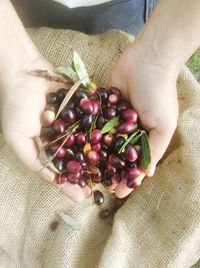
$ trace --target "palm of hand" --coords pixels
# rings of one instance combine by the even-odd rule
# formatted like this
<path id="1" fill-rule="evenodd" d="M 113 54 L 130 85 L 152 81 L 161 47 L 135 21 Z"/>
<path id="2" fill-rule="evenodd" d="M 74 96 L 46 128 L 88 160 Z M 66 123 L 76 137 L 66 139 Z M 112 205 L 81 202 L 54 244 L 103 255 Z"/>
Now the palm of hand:
<path id="1" fill-rule="evenodd" d="M 5 140 L 21 161 L 30 169 L 34 171 L 40 171 L 43 167 L 40 162 L 38 149 L 34 141 L 34 138 L 40 135 L 41 125 L 40 118 L 46 104 L 46 94 L 49 92 L 55 91 L 64 86 L 62 84 L 54 82 L 49 82 L 41 78 L 34 77 L 25 73 L 13 77 L 11 81 L 6 85 L 6 89 L 3 95 L 3 106 L 2 121 L 3 133 Z M 65 183 L 62 188 L 63 192 L 72 199 L 78 201 L 82 200 L 90 194 L 90 190 L 86 187 L 83 191 L 78 185 L 72 185 L 68 183 Z M 55 176 L 51 171 L 44 167 L 41 174 L 46 180 L 52 181 Z M 48 65 L 43 64 L 42 69 L 49 69 L 52 68 Z"/>
<path id="2" fill-rule="evenodd" d="M 153 175 L 156 165 L 163 155 L 170 141 L 176 127 L 178 114 L 178 104 L 176 90 L 176 76 L 171 76 L 165 71 L 159 67 L 148 63 L 139 61 L 132 48 L 125 51 L 120 58 L 113 71 L 110 83 L 110 85 L 118 87 L 122 92 L 125 98 L 129 100 L 138 113 L 141 123 L 145 129 L 149 131 L 149 136 L 152 158 L 151 164 L 145 172 L 144 174 L 151 176 Z M 123 181 L 116 190 L 116 195 L 121 197 L 130 193 L 132 190 L 127 188 L 125 183 Z"/>

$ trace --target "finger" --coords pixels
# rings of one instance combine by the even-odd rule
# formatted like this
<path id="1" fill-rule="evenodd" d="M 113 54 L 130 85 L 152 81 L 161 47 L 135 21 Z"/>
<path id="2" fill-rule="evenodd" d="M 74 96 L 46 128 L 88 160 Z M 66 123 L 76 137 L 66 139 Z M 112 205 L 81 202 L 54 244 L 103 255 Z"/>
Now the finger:
<path id="1" fill-rule="evenodd" d="M 58 189 L 66 195 L 72 200 L 76 202 L 78 202 L 83 201 L 86 197 L 85 193 L 82 190 L 79 186 L 80 185 L 74 184 L 72 184 L 68 182 L 65 183 L 61 185 L 59 185 L 55 183 L 54 184 L 56 187 Z"/>
<path id="2" fill-rule="evenodd" d="M 51 181 L 54 179 L 55 175 L 53 172 L 46 168 L 44 168 L 39 159 L 39 153 L 36 145 L 33 139 L 24 136 L 20 134 L 14 133 L 16 134 L 11 134 L 6 136 L 6 141 L 11 149 L 13 150 L 21 162 L 28 168 L 33 171 L 39 172 L 42 168 L 41 174 L 45 177 L 44 178 Z"/>
<path id="3" fill-rule="evenodd" d="M 151 151 L 151 162 L 149 166 L 146 171 L 147 176 L 151 177 L 154 174 L 156 166 L 158 162 L 162 157 L 166 150 L 169 144 L 175 130 L 175 128 L 171 128 L 165 129 L 153 128 L 149 133 L 149 140 Z"/>
<path id="4" fill-rule="evenodd" d="M 119 198 L 123 198 L 130 194 L 134 189 L 127 187 L 127 180 L 125 179 L 123 179 L 118 185 L 115 189 L 115 195 Z M 142 173 L 137 177 L 137 180 L 141 181 L 142 183 L 142 181 L 146 175 L 144 172 L 140 172 Z"/>
<path id="5" fill-rule="evenodd" d="M 21 161 L 21 162 L 25 164 L 30 170 L 40 172 L 40 173 L 43 177 L 43 178 L 49 182 L 51 182 L 55 180 L 55 173 L 46 168 L 44 168 L 40 161 L 38 157 L 38 151 L 37 147 L 32 139 L 23 136 L 19 134 L 18 134 L 11 136 L 11 142 L 9 138 L 8 143 L 10 147 L 11 147 Z M 62 188 L 63 189 L 63 193 L 65 194 L 71 199 L 75 201 L 81 201 L 88 197 L 90 193 L 89 189 L 86 188 L 84 191 L 77 185 L 73 185 L 69 183 L 65 183 Z M 58 185 L 54 183 L 59 190 L 61 189 Z M 17 142 L 14 141 L 19 141 Z"/>

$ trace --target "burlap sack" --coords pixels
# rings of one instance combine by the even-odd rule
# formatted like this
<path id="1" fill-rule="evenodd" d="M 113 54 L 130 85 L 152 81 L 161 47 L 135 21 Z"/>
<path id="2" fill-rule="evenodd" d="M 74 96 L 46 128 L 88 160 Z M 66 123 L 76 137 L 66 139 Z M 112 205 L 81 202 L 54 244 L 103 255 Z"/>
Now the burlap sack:
<path id="1" fill-rule="evenodd" d="M 170 146 L 166 158 L 158 168 L 154 177 L 146 180 L 140 188 L 132 194 L 126 204 L 119 210 L 114 219 L 99 220 L 98 216 L 99 208 L 93 205 L 91 200 L 87 200 L 81 204 L 75 204 L 35 174 L 28 171 L 18 160 L 3 142 L 1 137 L 0 163 L 0 262 L 5 268 L 14 267 L 75 268 L 145 268 L 149 267 L 168 268 L 182 268 L 189 267 L 197 261 L 200 255 L 200 227 L 199 223 L 200 211 L 200 158 L 199 154 L 200 144 L 199 136 L 200 128 L 199 124 L 200 114 L 200 87 L 188 70 L 184 68 L 180 75 L 178 82 L 178 92 L 180 107 L 180 114 L 178 127 Z M 97 36 L 89 36 L 71 31 L 44 29 L 30 31 L 34 41 L 43 55 L 56 66 L 61 65 L 66 65 L 67 60 L 71 58 L 73 49 L 81 55 L 88 69 L 96 82 L 102 85 L 106 84 L 112 67 L 117 60 L 121 52 L 133 42 L 133 37 L 117 32 L 112 32 Z M 58 226 L 53 231 L 52 222 L 58 218 L 57 213 L 61 211 L 68 213 L 81 223 L 83 230 L 77 231 L 67 226 L 64 222 L 60 221 Z"/>

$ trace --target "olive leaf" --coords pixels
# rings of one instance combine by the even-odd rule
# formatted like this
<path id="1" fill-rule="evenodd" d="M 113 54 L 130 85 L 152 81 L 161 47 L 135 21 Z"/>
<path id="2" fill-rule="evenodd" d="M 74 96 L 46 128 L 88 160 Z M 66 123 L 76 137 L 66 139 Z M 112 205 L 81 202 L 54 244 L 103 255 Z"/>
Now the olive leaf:
<path id="1" fill-rule="evenodd" d="M 119 116 L 116 117 L 108 121 L 103 127 L 101 131 L 101 134 L 104 134 L 108 132 L 118 124 L 119 120 Z"/>
<path id="2" fill-rule="evenodd" d="M 81 231 L 82 229 L 82 225 L 81 227 L 80 223 L 77 222 L 74 218 L 69 215 L 62 212 L 60 212 L 59 215 L 66 224 L 76 230 Z"/>
<path id="3" fill-rule="evenodd" d="M 57 67 L 55 70 L 55 72 L 70 78 L 73 82 L 77 82 L 79 79 L 78 75 L 77 74 L 73 69 L 73 68 L 69 66 L 67 67 L 59 66 L 61 67 Z"/>
<path id="4" fill-rule="evenodd" d="M 121 147 L 118 153 L 119 153 L 119 154 L 123 152 L 126 146 L 130 143 L 134 144 L 132 143 L 134 143 L 134 138 L 136 141 L 140 138 L 141 134 L 141 132 L 142 131 L 138 130 L 135 132 L 130 136 L 129 136 L 125 142 Z"/>
<path id="5" fill-rule="evenodd" d="M 82 80 L 82 83 L 86 88 L 88 84 L 92 82 L 90 81 L 88 73 L 82 60 L 76 51 L 74 51 L 73 60 L 73 65 L 72 65 L 74 69 L 76 72 L 76 73 L 80 80 Z"/>
<path id="6" fill-rule="evenodd" d="M 76 82 L 71 88 L 68 92 L 64 99 L 63 100 L 60 106 L 56 115 L 56 119 L 65 107 L 73 95 L 74 93 L 82 83 L 82 80 L 80 80 Z"/>
<path id="7" fill-rule="evenodd" d="M 146 133 L 143 133 L 142 137 L 141 135 L 141 158 L 142 166 L 146 169 L 151 161 L 151 155 L 149 142 L 148 137 Z"/>

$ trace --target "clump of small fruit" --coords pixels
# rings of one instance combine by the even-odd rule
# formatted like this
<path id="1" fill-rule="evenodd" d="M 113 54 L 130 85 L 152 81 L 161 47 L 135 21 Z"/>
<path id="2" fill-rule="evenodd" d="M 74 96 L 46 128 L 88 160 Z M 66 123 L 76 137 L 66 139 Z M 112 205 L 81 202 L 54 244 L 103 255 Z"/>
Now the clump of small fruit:
<path id="1" fill-rule="evenodd" d="M 73 184 L 78 183 L 81 187 L 85 187 L 90 179 L 95 183 L 102 183 L 106 186 L 110 186 L 114 183 L 117 184 L 123 179 L 127 179 L 127 186 L 131 188 L 137 187 L 142 183 L 136 179 L 140 174 L 140 145 L 127 144 L 122 153 L 118 153 L 130 135 L 137 132 L 138 115 L 128 102 L 122 99 L 121 92 L 116 88 L 110 88 L 107 90 L 103 88 L 85 90 L 84 88 L 79 88 L 57 118 L 56 114 L 61 103 L 69 90 L 62 88 L 56 93 L 49 93 L 47 96 L 47 105 L 42 117 L 43 126 L 41 133 L 41 137 L 46 149 L 46 154 L 51 159 L 56 152 L 56 155 L 52 161 L 59 173 L 56 178 L 57 184 L 62 184 L 67 181 Z M 100 204 L 103 202 L 103 197 L 99 190 L 95 198 L 96 202 Z M 111 121 L 111 125 L 107 130 L 103 127 Z M 68 136 L 69 130 L 72 131 Z M 112 125 L 113 121 L 115 125 Z"/>
<path id="2" fill-rule="evenodd" d="M 48 93 L 46 100 L 47 104 L 44 112 L 42 116 L 42 127 L 40 137 L 43 143 L 46 154 L 57 170 L 56 183 L 61 185 L 67 182 L 78 185 L 82 188 L 89 184 L 90 188 L 94 184 L 102 183 L 112 193 L 122 180 L 126 180 L 129 188 L 137 188 L 141 183 L 140 175 L 142 167 L 146 168 L 150 161 L 148 141 L 147 136 L 144 130 L 140 129 L 138 114 L 127 101 L 123 99 L 120 90 L 114 87 L 107 88 L 95 88 L 94 84 L 84 87 L 80 82 L 78 87 L 74 90 L 74 94 L 65 102 L 69 95 L 72 88 L 67 89 L 63 88 L 59 89 L 56 93 Z M 101 205 L 104 201 L 103 192 L 96 190 L 93 192 L 95 204 Z"/>

